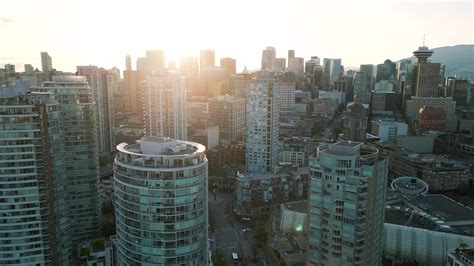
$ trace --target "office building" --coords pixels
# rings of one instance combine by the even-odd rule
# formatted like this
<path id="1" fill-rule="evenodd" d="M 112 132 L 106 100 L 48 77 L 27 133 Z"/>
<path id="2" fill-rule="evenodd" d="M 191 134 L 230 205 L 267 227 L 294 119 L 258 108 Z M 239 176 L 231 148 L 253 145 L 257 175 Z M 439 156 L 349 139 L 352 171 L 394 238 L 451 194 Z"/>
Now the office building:
<path id="1" fill-rule="evenodd" d="M 65 190 L 60 140 L 58 104 L 54 96 L 48 93 L 41 93 L 29 94 L 15 86 L 0 88 L 0 179 L 2 183 L 0 187 L 0 244 L 1 248 L 0 257 L 0 265 L 67 265 L 70 254 L 65 199 L 64 188 Z"/>
<path id="2" fill-rule="evenodd" d="M 424 47 L 419 47 L 419 49 L 413 52 L 418 61 L 413 68 L 412 89 L 416 93 L 412 93 L 412 95 L 416 95 L 418 97 L 439 97 L 439 89 L 438 91 L 440 70 L 441 64 L 439 63 L 430 63 L 426 60 L 433 54 L 433 51 L 429 50 L 428 47 L 422 46 Z"/>
<path id="3" fill-rule="evenodd" d="M 24 64 L 24 73 L 27 75 L 33 75 L 34 73 L 34 69 L 32 65 L 30 64 Z"/>
<path id="4" fill-rule="evenodd" d="M 234 89 L 233 95 L 237 97 L 246 99 L 249 93 L 251 77 L 251 74 L 247 71 L 246 67 L 243 72 L 233 76 L 232 77 Z"/>
<path id="5" fill-rule="evenodd" d="M 266 47 L 266 49 L 262 51 L 261 70 L 267 70 L 271 71 L 272 70 L 274 66 L 274 62 L 276 57 L 276 51 L 274 47 Z"/>
<path id="6" fill-rule="evenodd" d="M 398 136 L 406 136 L 408 132 L 408 126 L 405 122 L 390 121 L 379 120 L 371 122 L 371 134 L 379 137 L 383 141 L 392 142 L 396 142 Z"/>
<path id="7" fill-rule="evenodd" d="M 320 66 L 320 58 L 316 56 L 312 56 L 311 59 L 305 62 L 305 73 L 307 73 L 313 75 L 314 75 L 316 68 L 316 67 Z"/>
<path id="8" fill-rule="evenodd" d="M 168 137 L 187 140 L 186 109 L 186 98 L 185 79 L 175 72 L 169 72 L 167 73 L 146 78 L 146 85 L 145 122 L 145 131 L 147 136 L 151 136 Z"/>
<path id="9" fill-rule="evenodd" d="M 208 265 L 208 209 L 207 160 L 204 153 L 205 149 L 201 144 L 167 138 L 146 137 L 133 144 L 122 143 L 117 146 L 118 153 L 116 157 L 114 170 L 116 209 L 115 207 L 117 238 L 117 249 L 118 265 Z"/>
<path id="10" fill-rule="evenodd" d="M 213 50 L 201 50 L 200 53 L 200 72 L 202 76 L 203 72 L 208 68 L 214 68 L 215 66 L 215 51 Z"/>
<path id="11" fill-rule="evenodd" d="M 368 104 L 370 103 L 370 87 L 371 89 L 370 80 L 370 76 L 369 76 L 364 72 L 357 72 L 355 76 L 353 81 L 354 85 L 354 95 L 358 96 L 361 103 Z"/>
<path id="12" fill-rule="evenodd" d="M 126 57 L 126 68 L 123 72 L 124 80 L 123 78 L 123 83 L 122 98 L 123 102 L 122 106 L 123 108 L 123 112 L 132 113 L 137 116 L 143 116 L 143 87 L 142 82 L 143 84 L 144 73 L 136 70 L 132 70 L 131 58 L 128 54 Z"/>
<path id="13" fill-rule="evenodd" d="M 384 222 L 384 207 L 388 167 L 388 162 L 375 147 L 352 141 L 344 141 L 334 144 L 323 145 L 318 148 L 317 156 L 310 159 L 311 179 L 309 218 L 309 240 L 307 253 L 308 257 L 307 265 L 381 265 Z"/>
<path id="14" fill-rule="evenodd" d="M 245 105 L 246 103 L 244 98 L 240 98 L 228 95 L 212 97 L 208 101 L 209 122 L 214 125 L 219 125 L 219 139 L 224 140 L 224 139 L 231 140 L 244 140 L 246 132 L 245 127 Z"/>
<path id="15" fill-rule="evenodd" d="M 139 71 L 143 73 L 143 75 L 147 76 L 159 72 L 165 68 L 165 58 L 164 51 L 160 50 L 147 50 L 146 52 L 146 56 L 137 59 L 137 71 Z"/>
<path id="16" fill-rule="evenodd" d="M 294 74 L 300 75 L 304 73 L 304 58 L 296 57 L 294 58 L 292 58 L 288 59 L 288 71 L 291 72 L 296 73 Z"/>
<path id="17" fill-rule="evenodd" d="M 456 106 L 463 106 L 465 107 L 470 106 L 471 100 L 473 97 L 472 92 L 469 85 L 470 85 L 468 80 L 463 80 L 450 77 L 449 76 L 446 80 L 445 89 L 446 87 L 445 96 L 446 97 L 452 97 L 455 102 L 456 102 Z"/>
<path id="18" fill-rule="evenodd" d="M 53 94 L 59 103 L 59 129 L 61 140 L 61 155 L 63 167 L 62 172 L 64 179 L 65 199 L 70 241 L 75 244 L 96 236 L 101 222 L 101 214 L 98 189 L 99 177 L 99 169 L 96 116 L 92 90 L 84 76 L 53 76 L 52 81 L 47 81 L 38 86 L 30 88 L 33 93 L 44 92 Z"/>
<path id="19" fill-rule="evenodd" d="M 272 72 L 284 72 L 286 68 L 286 58 L 275 58 Z"/>
<path id="20" fill-rule="evenodd" d="M 41 52 L 41 57 L 42 71 L 43 73 L 47 73 L 51 71 L 52 71 L 53 67 L 52 66 L 52 59 L 47 52 Z"/>
<path id="21" fill-rule="evenodd" d="M 368 119 L 368 115 L 369 111 L 367 107 L 359 102 L 355 97 L 354 102 L 348 103 L 346 109 L 344 112 L 344 123 L 343 127 L 344 139 L 347 140 L 362 142 L 365 142 L 366 138 L 367 127 Z"/>
<path id="22" fill-rule="evenodd" d="M 221 58 L 220 62 L 220 66 L 228 76 L 237 74 L 236 73 L 236 59 L 230 58 L 226 57 L 228 58 Z"/>
<path id="23" fill-rule="evenodd" d="M 247 154 L 246 158 L 247 164 L 247 170 L 251 172 L 264 172 L 271 171 L 273 166 L 277 165 L 278 159 L 279 113 L 279 86 L 271 73 L 265 72 L 261 73 L 251 81 L 246 110 L 247 114 L 247 134 L 246 138 L 247 146 Z"/>
<path id="24" fill-rule="evenodd" d="M 405 110 L 407 118 L 411 120 L 415 121 L 419 119 L 419 110 L 425 106 L 429 106 L 444 110 L 447 116 L 451 116 L 455 114 L 456 102 L 450 97 L 445 98 L 437 97 L 412 97 L 411 99 L 406 101 Z"/>
<path id="25" fill-rule="evenodd" d="M 295 50 L 288 50 L 288 59 L 296 57 L 295 56 Z"/>
<path id="26" fill-rule="evenodd" d="M 109 153 L 113 151 L 115 144 L 112 130 L 113 128 L 113 120 L 112 89 L 109 85 L 113 85 L 115 79 L 115 83 L 119 77 L 115 77 L 109 76 L 109 71 L 95 66 L 77 66 L 77 74 L 80 76 L 84 76 L 92 90 L 93 96 L 93 100 L 95 104 L 97 127 L 98 148 L 100 154 L 108 155 Z M 114 72 L 110 72 L 111 75 Z M 109 83 L 107 82 L 109 77 Z"/>
<path id="27" fill-rule="evenodd" d="M 295 77 L 291 73 L 287 73 L 283 75 L 277 76 L 277 83 L 274 83 L 274 86 L 278 86 L 279 96 L 279 114 L 280 118 L 285 118 L 294 115 L 295 111 L 295 101 L 296 81 Z"/>
<path id="28" fill-rule="evenodd" d="M 333 82 L 337 80 L 342 73 L 341 60 L 342 59 L 336 59 L 324 58 L 323 61 L 323 68 L 324 66 L 323 75 L 323 88 L 327 90 L 327 89 L 331 89 L 333 86 Z"/>
<path id="29" fill-rule="evenodd" d="M 181 75 L 185 77 L 186 82 L 187 98 L 188 99 L 195 95 L 198 95 L 200 83 L 199 82 L 199 67 L 198 58 L 196 57 L 184 57 L 180 59 L 180 71 Z"/>
<path id="30" fill-rule="evenodd" d="M 386 59 L 383 64 L 379 64 L 377 65 L 376 76 L 376 82 L 383 80 L 393 80 L 397 79 L 397 70 L 396 63 L 391 61 L 392 60 Z"/>
<path id="31" fill-rule="evenodd" d="M 374 73 L 374 69 L 375 69 L 374 65 L 370 64 L 361 64 L 360 67 L 359 71 L 365 73 L 366 73 L 369 78 L 369 85 L 371 89 L 375 81 Z"/>

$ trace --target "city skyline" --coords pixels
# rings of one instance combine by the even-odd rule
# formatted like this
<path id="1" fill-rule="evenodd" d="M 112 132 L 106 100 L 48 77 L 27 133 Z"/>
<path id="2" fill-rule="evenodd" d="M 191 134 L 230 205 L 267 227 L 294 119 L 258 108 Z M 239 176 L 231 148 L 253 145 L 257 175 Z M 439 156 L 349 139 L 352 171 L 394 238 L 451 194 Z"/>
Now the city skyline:
<path id="1" fill-rule="evenodd" d="M 426 33 L 426 46 L 438 47 L 473 43 L 472 2 L 466 1 L 451 3 L 444 1 L 405 1 L 395 2 L 385 1 L 376 5 L 368 1 L 353 3 L 338 0 L 334 3 L 298 1 L 290 4 L 286 1 L 273 2 L 265 1 L 254 3 L 244 1 L 232 4 L 210 1 L 190 2 L 184 1 L 159 3 L 139 2 L 133 5 L 126 1 L 118 2 L 102 1 L 94 4 L 94 9 L 86 2 L 79 3 L 53 0 L 44 2 L 7 1 L 0 3 L 0 33 L 10 42 L 1 44 L 2 55 L 0 65 L 11 63 L 22 69 L 24 64 L 32 64 L 36 68 L 41 68 L 39 53 L 47 50 L 53 59 L 55 69 L 74 72 L 76 65 L 95 65 L 108 68 L 115 66 L 124 69 L 124 57 L 130 53 L 133 62 L 148 50 L 165 50 L 166 61 L 179 62 L 180 57 L 191 56 L 199 57 L 199 50 L 210 49 L 216 50 L 216 66 L 221 57 L 237 58 L 237 72 L 241 72 L 245 65 L 249 69 L 259 69 L 261 51 L 268 46 L 276 47 L 276 57 L 286 57 L 288 49 L 295 49 L 297 57 L 342 58 L 342 63 L 347 69 L 363 64 L 377 64 L 388 58 L 397 60 L 411 56 L 412 48 L 423 45 L 423 37 Z M 31 26 L 38 21 L 42 23 L 41 31 Z M 25 2 L 31 7 L 25 10 Z M 438 19 L 441 17 L 451 18 L 447 20 Z M 103 13 L 109 9 L 114 12 Z"/>

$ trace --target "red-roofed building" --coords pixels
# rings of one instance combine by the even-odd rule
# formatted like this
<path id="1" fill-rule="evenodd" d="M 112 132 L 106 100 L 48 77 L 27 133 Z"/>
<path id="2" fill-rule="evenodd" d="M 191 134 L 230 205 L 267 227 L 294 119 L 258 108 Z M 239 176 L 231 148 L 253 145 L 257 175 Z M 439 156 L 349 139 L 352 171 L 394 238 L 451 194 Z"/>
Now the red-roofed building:
<path id="1" fill-rule="evenodd" d="M 428 106 L 425 106 L 419 109 L 419 120 L 417 129 L 419 134 L 421 134 L 427 131 L 444 131 L 446 123 L 446 114 L 444 110 Z"/>

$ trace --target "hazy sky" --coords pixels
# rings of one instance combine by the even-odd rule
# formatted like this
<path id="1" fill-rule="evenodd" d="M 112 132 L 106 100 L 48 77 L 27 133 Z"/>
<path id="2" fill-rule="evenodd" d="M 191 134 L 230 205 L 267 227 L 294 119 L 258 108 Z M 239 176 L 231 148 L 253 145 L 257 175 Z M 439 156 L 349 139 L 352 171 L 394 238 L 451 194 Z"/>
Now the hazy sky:
<path id="1" fill-rule="evenodd" d="M 344 66 L 356 66 L 363 63 L 380 63 L 385 59 L 397 60 L 411 55 L 412 51 L 422 44 L 424 33 L 428 47 L 435 47 L 473 43 L 474 28 L 474 1 L 334 1 L 264 0 L 214 1 L 210 0 L 188 1 L 135 0 L 131 1 L 111 0 L 52 0 L 48 1 L 0 0 L 0 65 L 7 63 L 21 64 L 30 63 L 41 69 L 40 51 L 48 51 L 53 59 L 53 66 L 58 70 L 75 71 L 75 65 L 92 64 L 109 68 L 115 66 L 124 69 L 125 54 L 131 54 L 134 62 L 137 56 L 143 56 L 146 49 L 164 49 L 168 61 L 179 61 L 179 56 L 198 56 L 201 49 L 216 49 L 216 65 L 221 57 L 237 58 L 238 72 L 245 66 L 251 69 L 260 67 L 261 51 L 267 46 L 275 46 L 278 57 L 287 57 L 287 49 L 296 49 L 296 56 L 308 59 L 312 55 L 331 58 L 341 58 Z"/>

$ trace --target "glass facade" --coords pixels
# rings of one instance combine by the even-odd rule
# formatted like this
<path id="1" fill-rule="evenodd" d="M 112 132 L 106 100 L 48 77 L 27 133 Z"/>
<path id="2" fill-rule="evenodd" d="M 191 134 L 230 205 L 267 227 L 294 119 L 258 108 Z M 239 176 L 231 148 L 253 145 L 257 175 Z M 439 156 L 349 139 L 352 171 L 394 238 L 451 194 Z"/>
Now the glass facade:
<path id="1" fill-rule="evenodd" d="M 101 222 L 101 215 L 98 190 L 99 180 L 99 172 L 97 134 L 96 129 L 95 104 L 93 100 L 92 91 L 85 78 L 81 76 L 55 76 L 51 82 L 44 82 L 41 86 L 32 88 L 32 92 L 45 92 L 54 95 L 59 105 L 59 128 L 61 147 L 61 157 L 63 165 L 64 186 L 67 211 L 67 215 L 61 218 L 67 219 L 69 227 L 68 233 L 73 244 L 96 236 Z"/>
<path id="2" fill-rule="evenodd" d="M 68 249 L 67 227 L 65 219 L 64 191 L 62 185 L 62 162 L 60 158 L 59 114 L 57 103 L 51 94 L 31 94 L 9 97 L 0 97 L 0 265 L 43 265 L 60 264 L 69 258 Z"/>
<path id="3" fill-rule="evenodd" d="M 114 169 L 118 260 L 120 265 L 208 265 L 208 245 L 207 160 L 204 153 L 204 146 L 196 143 L 162 138 L 146 137 L 137 144 L 128 145 L 124 143 L 117 146 L 118 153 L 115 160 Z"/>
<path id="4" fill-rule="evenodd" d="M 382 243 L 384 212 L 385 189 L 387 173 L 387 160 L 380 156 L 377 149 L 358 142 L 345 141 L 339 143 L 320 146 L 316 157 L 310 158 L 311 182 L 309 224 L 308 265 L 380 265 L 382 256 Z"/>

